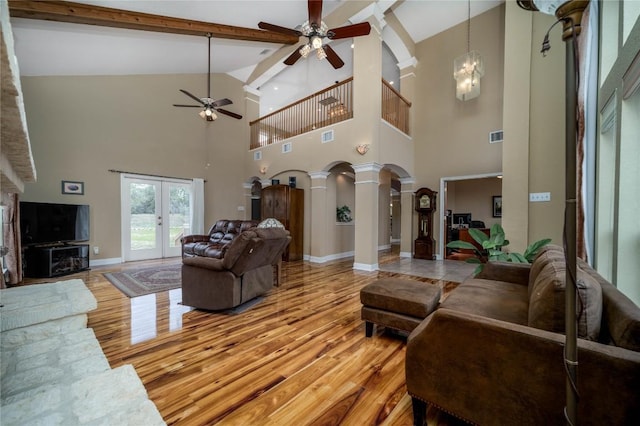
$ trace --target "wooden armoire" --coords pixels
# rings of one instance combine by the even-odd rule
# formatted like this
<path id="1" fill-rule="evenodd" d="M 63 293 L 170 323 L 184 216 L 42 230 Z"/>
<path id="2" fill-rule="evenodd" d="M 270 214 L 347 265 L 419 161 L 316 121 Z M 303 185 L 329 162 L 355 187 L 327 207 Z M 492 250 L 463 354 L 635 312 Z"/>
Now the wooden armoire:
<path id="1" fill-rule="evenodd" d="M 288 249 L 283 256 L 283 260 L 288 261 L 301 260 L 303 257 L 303 234 L 304 212 L 304 190 L 280 184 L 264 187 L 261 192 L 261 219 L 274 218 L 281 222 L 290 233 L 291 239 Z"/>

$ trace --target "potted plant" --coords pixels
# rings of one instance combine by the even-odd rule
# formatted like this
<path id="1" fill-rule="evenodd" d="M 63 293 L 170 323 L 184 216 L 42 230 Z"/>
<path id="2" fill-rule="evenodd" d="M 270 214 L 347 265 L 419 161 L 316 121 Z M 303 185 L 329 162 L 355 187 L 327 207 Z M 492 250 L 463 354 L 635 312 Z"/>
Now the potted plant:
<path id="1" fill-rule="evenodd" d="M 509 242 L 505 237 L 504 231 L 500 224 L 495 223 L 490 229 L 490 235 L 488 236 L 483 232 L 474 228 L 469 228 L 469 234 L 483 249 L 479 250 L 476 246 L 469 242 L 457 240 L 447 244 L 446 248 L 459 249 L 467 249 L 475 251 L 476 257 L 466 259 L 466 262 L 471 263 L 478 264 L 473 274 L 478 274 L 483 268 L 485 263 L 489 261 L 503 261 L 519 263 L 532 263 L 541 247 L 551 242 L 551 239 L 543 239 L 533 243 L 528 246 L 523 254 L 515 252 L 506 252 L 502 251 L 503 247 L 508 246 Z"/>
<path id="2" fill-rule="evenodd" d="M 345 205 L 341 207 L 337 207 L 337 221 L 343 223 L 347 222 L 351 222 L 352 220 L 350 208 L 346 205 Z"/>

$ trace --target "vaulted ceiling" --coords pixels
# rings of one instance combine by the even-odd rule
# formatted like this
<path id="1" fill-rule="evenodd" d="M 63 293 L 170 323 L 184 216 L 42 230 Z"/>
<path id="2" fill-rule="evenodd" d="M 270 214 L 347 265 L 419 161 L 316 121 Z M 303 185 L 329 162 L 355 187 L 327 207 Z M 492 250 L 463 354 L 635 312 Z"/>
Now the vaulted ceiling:
<path id="1" fill-rule="evenodd" d="M 22 76 L 65 75 L 111 75 L 207 73 L 207 37 L 199 36 L 19 18 L 12 15 L 11 21 L 15 40 L 15 49 Z M 330 75 L 329 81 L 341 80 L 351 74 L 351 39 L 333 42 L 332 46 L 346 62 L 344 69 L 335 71 L 326 61 L 318 65 L 316 58 L 300 61 L 293 66 L 276 68 L 257 81 L 253 75 L 257 65 L 275 55 L 289 55 L 300 43 L 286 44 L 279 42 L 238 40 L 215 37 L 212 41 L 212 72 L 229 74 L 254 87 L 269 88 L 269 93 L 263 94 L 263 112 L 278 106 L 270 94 L 279 89 L 278 98 L 285 101 L 298 95 L 286 95 L 287 87 L 300 87 L 314 80 L 313 73 Z M 191 20 L 200 22 L 221 24 L 258 30 L 258 22 L 263 21 L 293 29 L 307 19 L 307 0 L 301 0 L 133 0 L 78 0 L 81 4 Z M 345 19 L 339 10 L 359 8 L 374 4 L 378 13 L 393 14 L 415 43 L 419 42 L 467 19 L 468 5 L 465 0 L 356 0 L 323 0 L 323 18 Z M 475 16 L 503 2 L 505 0 L 471 0 L 471 15 Z M 336 22 L 334 26 L 346 25 L 350 22 Z M 20 1 L 9 0 L 10 5 Z M 310 88 L 309 92 L 319 88 Z"/>

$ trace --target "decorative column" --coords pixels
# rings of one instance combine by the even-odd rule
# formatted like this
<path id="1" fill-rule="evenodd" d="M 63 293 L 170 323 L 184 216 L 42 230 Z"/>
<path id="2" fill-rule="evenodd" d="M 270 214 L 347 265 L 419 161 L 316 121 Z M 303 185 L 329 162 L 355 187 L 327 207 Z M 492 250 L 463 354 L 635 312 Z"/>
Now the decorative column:
<path id="1" fill-rule="evenodd" d="M 400 253 L 400 257 L 412 258 L 413 242 L 414 238 L 413 233 L 413 223 L 414 211 L 413 207 L 414 193 L 414 188 L 415 180 L 412 178 L 400 178 L 401 186 L 401 232 Z"/>
<path id="2" fill-rule="evenodd" d="M 373 271 L 378 270 L 378 244 L 379 184 L 379 175 L 382 165 L 375 163 L 366 163 L 352 166 L 356 174 L 355 185 L 355 252 L 353 268 L 358 270 Z"/>
<path id="3" fill-rule="evenodd" d="M 244 198 L 245 198 L 243 215 L 242 219 L 247 220 L 251 218 L 252 210 L 252 188 L 253 186 L 251 182 L 243 182 Z"/>
<path id="4" fill-rule="evenodd" d="M 330 221 L 335 221 L 334 216 L 327 214 L 328 211 L 334 212 L 335 208 L 335 203 L 329 203 L 327 197 L 327 178 L 331 173 L 322 171 L 308 173 L 311 179 L 310 193 L 310 204 L 309 208 L 310 216 L 310 223 L 314 224 L 310 228 L 310 262 L 322 263 L 328 254 L 327 243 Z"/>

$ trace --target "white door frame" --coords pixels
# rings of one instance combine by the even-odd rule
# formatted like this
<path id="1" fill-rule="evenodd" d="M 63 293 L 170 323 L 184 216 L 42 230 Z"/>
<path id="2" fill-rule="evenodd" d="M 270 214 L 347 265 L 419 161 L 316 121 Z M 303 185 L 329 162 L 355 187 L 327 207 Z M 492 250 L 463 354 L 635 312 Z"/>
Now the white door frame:
<path id="1" fill-rule="evenodd" d="M 439 231 L 438 250 L 437 259 L 444 259 L 444 236 L 446 231 L 445 228 L 445 218 L 444 214 L 445 210 L 446 188 L 446 184 L 451 181 L 457 181 L 464 180 L 488 178 L 502 176 L 502 172 L 496 172 L 492 173 L 460 176 L 440 177 L 440 195 L 438 203 L 439 218 L 438 219 L 439 227 L 440 233 Z"/>

